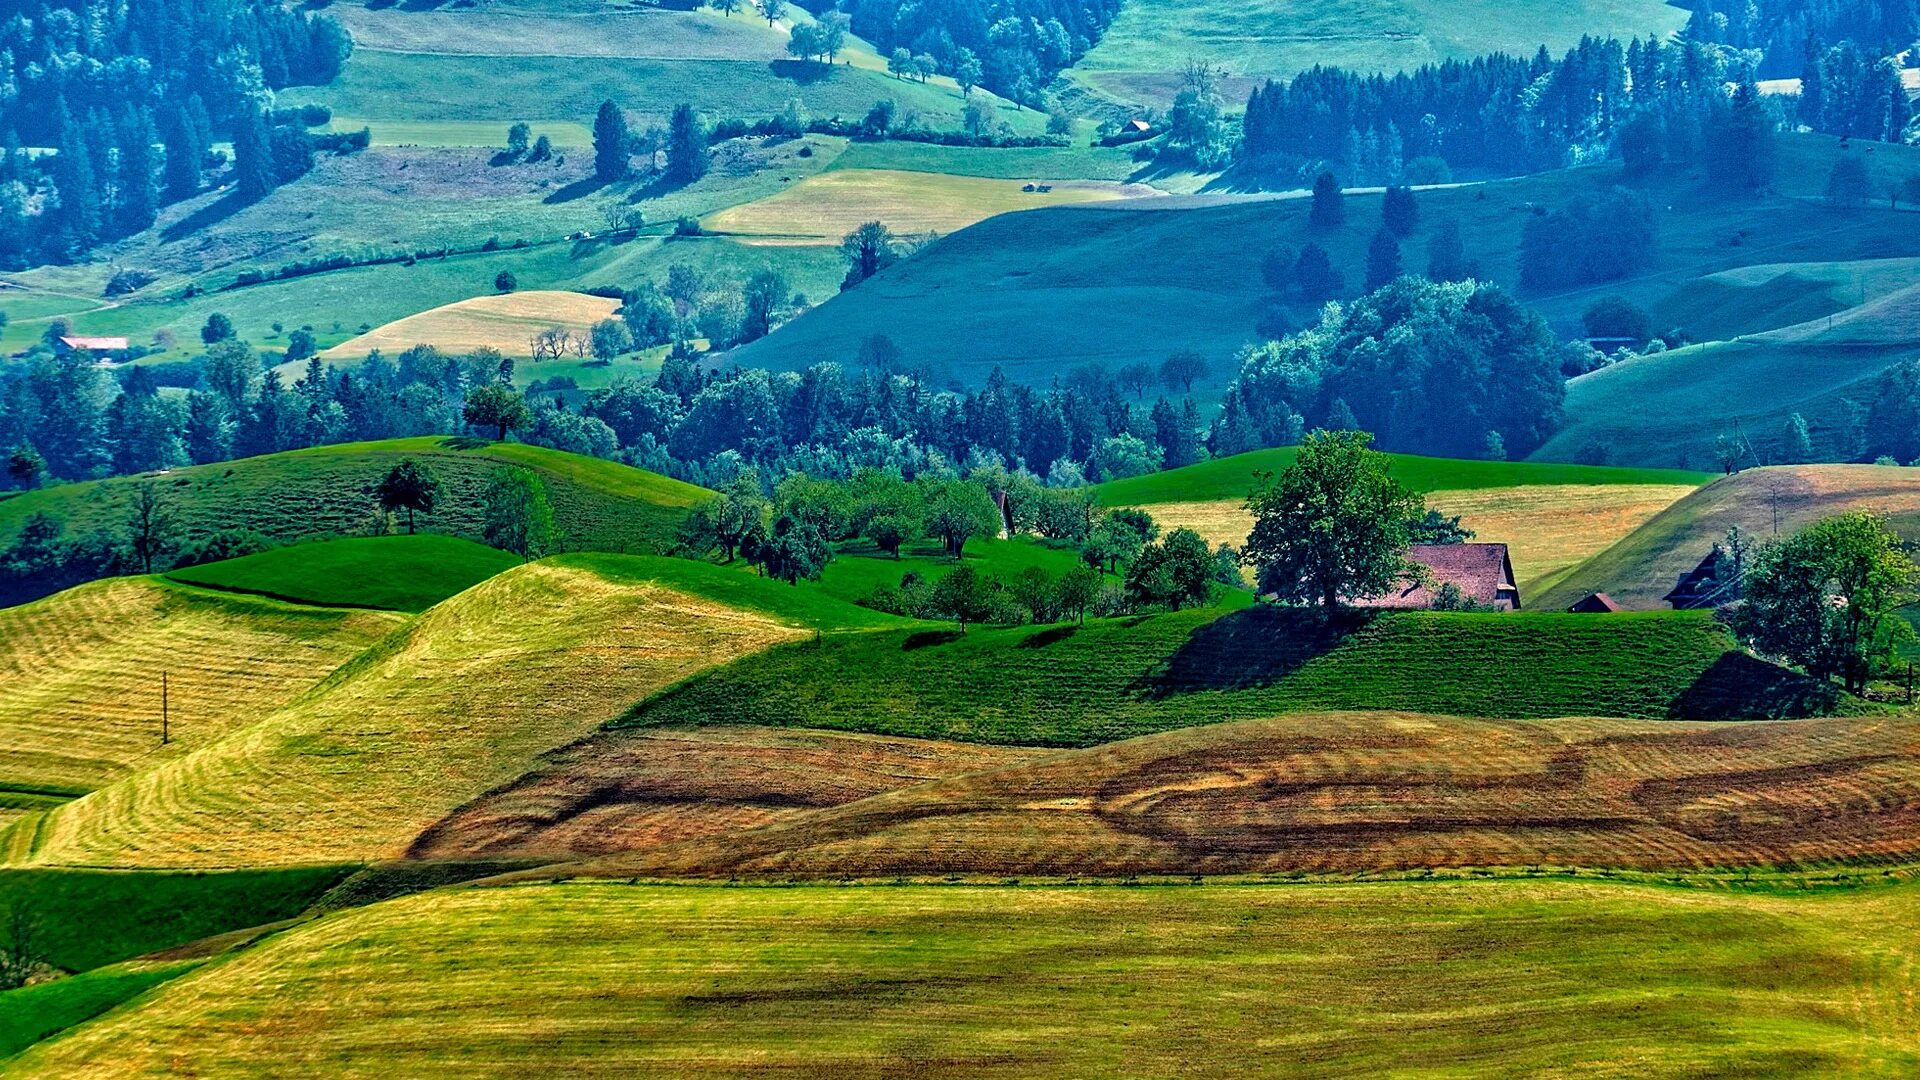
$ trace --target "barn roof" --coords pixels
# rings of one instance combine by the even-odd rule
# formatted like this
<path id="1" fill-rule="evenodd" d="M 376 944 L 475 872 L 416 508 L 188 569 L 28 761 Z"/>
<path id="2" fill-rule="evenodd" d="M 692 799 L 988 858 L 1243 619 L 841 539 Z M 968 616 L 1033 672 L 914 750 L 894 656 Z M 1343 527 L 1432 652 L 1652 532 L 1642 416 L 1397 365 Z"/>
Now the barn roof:
<path id="1" fill-rule="evenodd" d="M 124 350 L 129 347 L 129 338 L 123 337 L 86 336 L 67 335 L 60 338 L 62 343 L 73 349 L 87 349 L 91 351 L 115 351 Z"/>
<path id="2" fill-rule="evenodd" d="M 1579 612 L 1618 612 L 1624 610 L 1623 606 L 1604 592 L 1597 592 L 1589 594 L 1569 607 L 1568 611 Z"/>
<path id="3" fill-rule="evenodd" d="M 1424 608 L 1433 606 L 1440 586 L 1453 584 L 1464 598 L 1483 605 L 1516 608 L 1520 606 L 1507 546 L 1500 543 L 1415 544 L 1407 550 L 1408 560 L 1428 568 L 1433 580 L 1432 586 L 1408 584 L 1383 596 L 1347 601 L 1354 606 L 1384 608 Z"/>

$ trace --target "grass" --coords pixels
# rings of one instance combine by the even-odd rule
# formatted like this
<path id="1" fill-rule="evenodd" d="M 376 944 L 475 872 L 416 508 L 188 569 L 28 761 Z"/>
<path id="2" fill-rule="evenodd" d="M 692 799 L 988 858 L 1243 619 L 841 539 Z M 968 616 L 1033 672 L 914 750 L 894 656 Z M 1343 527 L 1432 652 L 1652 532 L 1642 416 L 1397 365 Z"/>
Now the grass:
<path id="1" fill-rule="evenodd" d="M 522 562 L 517 556 L 459 538 L 422 534 L 339 539 L 280 548 L 240 558 L 176 570 L 167 576 L 176 581 L 226 591 L 261 595 L 297 603 L 336 607 L 372 608 L 417 613 Z"/>
<path id="2" fill-rule="evenodd" d="M 1744 657 L 1725 633 L 1701 613 L 1650 613 L 1601 618 L 1554 613 L 1485 614 L 1391 613 L 1328 628 L 1306 612 L 1258 607 L 1238 612 L 1191 611 L 1049 628 L 906 629 L 796 643 L 697 677 L 639 705 L 616 725 L 760 724 L 1019 745 L 1089 746 L 1175 728 L 1300 710 L 1379 709 L 1504 718 L 1538 718 L 1577 715 L 1707 719 L 1805 715 L 1850 706 L 1832 688 Z"/>
<path id="3" fill-rule="evenodd" d="M 195 960 L 121 965 L 0 993 L 0 1062 L 57 1033 L 87 1022 L 200 965 Z"/>
<path id="4" fill-rule="evenodd" d="M 325 128 L 334 132 L 356 132 L 364 128 L 370 132 L 371 145 L 378 147 L 453 147 L 498 148 L 504 146 L 506 133 L 498 120 L 403 121 L 382 119 L 376 132 L 372 121 L 358 117 L 335 115 Z M 573 120 L 528 121 L 534 139 L 545 133 L 554 146 L 569 149 L 588 149 L 592 146 L 591 131 L 587 125 Z"/>
<path id="5" fill-rule="evenodd" d="M 1063 1075 L 1324 1076 L 1453 1071 L 1489 1076 L 1540 1073 L 1903 1075 L 1920 1064 L 1907 994 L 1916 894 L 1907 887 L 1818 897 L 1718 894 L 1575 882 L 1492 882 L 1293 887 L 730 889 L 575 884 L 434 892 L 327 918 L 278 936 L 233 960 L 176 979 L 136 1005 L 31 1050 L 8 1065 L 18 1077 L 143 1075 L 181 1067 L 219 1076 L 470 1075 L 865 1075 L 910 1071 L 948 1076 Z"/>
<path id="6" fill-rule="evenodd" d="M 802 635 L 813 626 L 855 625 L 889 618 L 745 573 L 686 561 L 590 554 L 559 557 L 508 570 L 429 610 L 299 699 L 224 740 L 143 771 L 48 814 L 32 857 L 40 864 L 193 867 L 340 862 L 398 857 L 426 827 L 453 809 L 528 772 L 540 754 L 590 734 L 635 701 L 699 671 Z"/>
<path id="7" fill-rule="evenodd" d="M 1485 721 L 1388 712 L 1302 714 L 1185 729 L 968 772 L 836 805 L 816 805 L 751 830 L 689 829 L 684 836 L 624 833 L 631 850 L 570 867 L 586 877 L 921 880 L 1209 875 L 1392 874 L 1548 867 L 1644 874 L 1713 870 L 1724 884 L 1735 874 L 1841 864 L 1903 865 L 1919 854 L 1907 798 L 1920 784 L 1912 721 L 1878 717 L 1730 724 L 1607 720 Z M 739 800 L 740 778 L 724 770 L 684 781 L 685 797 L 722 805 Z M 773 792 L 801 798 L 834 771 L 794 769 Z M 645 806 L 609 807 L 643 822 Z M 575 764 L 577 784 L 593 774 Z"/>
<path id="8" fill-rule="evenodd" d="M 1251 338 L 1269 299 L 1258 265 L 1271 245 L 1320 243 L 1357 290 L 1366 247 L 1379 222 L 1378 195 L 1352 194 L 1343 226 L 1315 229 L 1307 221 L 1307 200 L 1296 198 L 1099 204 L 992 218 L 945 238 L 866 285 L 828 300 L 766 339 L 736 352 L 742 364 L 794 370 L 827 355 L 851 355 L 869 334 L 887 334 L 910 363 L 931 364 L 956 382 L 978 384 L 997 365 L 1012 379 L 1043 386 L 1081 364 L 1159 363 L 1172 353 L 1191 349 L 1209 358 L 1214 372 L 1195 389 L 1213 394 L 1234 375 L 1233 356 Z M 1519 299 L 1542 312 L 1564 337 L 1579 334 L 1581 313 L 1600 297 L 1615 293 L 1651 306 L 1694 278 L 1750 265 L 1920 256 L 1920 235 L 1880 205 L 1849 213 L 1814 201 L 1838 151 L 1833 140 L 1809 136 L 1782 140 L 1779 195 L 1731 202 L 1708 191 L 1698 173 L 1669 174 L 1647 187 L 1660 213 L 1660 245 L 1645 273 L 1631 279 L 1553 292 L 1523 291 Z M 1534 205 L 1558 206 L 1612 189 L 1623 180 L 1618 165 L 1607 164 L 1418 194 L 1421 223 L 1402 245 L 1410 266 L 1421 265 L 1432 228 L 1455 220 L 1485 278 L 1510 288 L 1517 286 L 1519 234 Z M 1916 167 L 1915 151 L 1878 146 L 1873 168 L 1892 178 Z M 1285 314 L 1295 327 L 1317 318 L 1318 305 L 1289 301 Z M 1265 181 L 1225 177 L 1214 187 L 1226 190 Z M 1637 416 L 1642 410 L 1621 407 L 1613 415 Z"/>
<path id="9" fill-rule="evenodd" d="M 1806 262 L 1751 266 L 1709 275 L 1684 283 L 1651 309 L 1657 325 L 1680 328 L 1694 341 L 1728 340 L 1744 334 L 1764 332 L 1827 317 L 1904 289 L 1920 279 L 1920 260 L 1895 258 L 1832 262 Z"/>
<path id="10" fill-rule="evenodd" d="M 829 169 L 892 170 L 1016 180 L 1059 177 L 1089 180 L 1130 181 L 1149 169 L 1134 161 L 1128 149 L 1076 145 L 1069 147 L 1004 148 L 955 147 L 907 141 L 854 142 L 833 162 Z"/>
<path id="11" fill-rule="evenodd" d="M 376 521 L 372 489 L 394 464 L 409 458 L 435 471 L 442 485 L 435 513 L 416 518 L 419 529 L 472 539 L 481 536 L 481 495 L 492 474 L 503 467 L 526 467 L 542 477 L 554 510 L 557 543 L 569 550 L 656 551 L 670 547 L 687 510 L 706 494 L 698 487 L 621 464 L 518 443 L 489 443 L 459 438 L 423 437 L 375 442 L 343 444 L 173 470 L 156 480 L 173 505 L 185 541 L 220 529 L 247 528 L 284 542 L 385 530 L 385 523 Z M 29 514 L 42 511 L 63 518 L 71 534 L 119 525 L 139 478 L 121 478 L 48 487 L 0 502 L 0 542 L 9 541 Z"/>
<path id="12" fill-rule="evenodd" d="M 782 59 L 787 35 L 755 19 L 728 19 L 717 12 L 650 9 L 552 12 L 499 7 L 476 10 L 419 10 L 402 7 L 371 8 L 344 3 L 337 8 L 338 16 L 354 35 L 356 49 L 418 54 L 520 55 L 618 59 Z"/>
<path id="13" fill-rule="evenodd" d="M 0 743 L 0 789 L 72 798 L 159 760 L 175 759 L 211 745 L 290 700 L 399 626 L 402 620 L 390 613 L 295 606 L 268 599 L 211 592 L 150 578 L 119 578 L 80 586 L 33 603 L 0 610 Z M 161 746 L 161 674 L 166 674 L 171 743 Z"/>
<path id="14" fill-rule="evenodd" d="M 299 914 L 353 869 L 345 866 L 311 866 L 297 868 L 199 873 L 140 872 L 69 869 L 0 869 L 0 905 L 26 908 L 41 922 L 39 939 L 52 965 L 76 973 L 171 949 L 212 936 L 286 920 Z"/>
<path id="15" fill-rule="evenodd" d="M 1542 605 L 1570 603 L 1589 592 L 1604 591 L 1628 606 L 1652 607 L 1736 525 L 1752 542 L 1764 542 L 1787 535 L 1819 519 L 1852 510 L 1868 510 L 1888 518 L 1892 527 L 1910 537 L 1920 535 L 1920 470 L 1866 465 L 1816 465 L 1750 469 L 1710 484 L 1667 508 L 1638 529 L 1572 570 L 1537 601 Z"/>
<path id="16" fill-rule="evenodd" d="M 811 176 L 771 197 L 712 213 L 701 224 L 711 232 L 760 239 L 765 243 L 837 244 L 842 236 L 868 221 L 880 220 L 897 233 L 948 233 L 997 214 L 1041 207 L 1100 201 L 1154 193 L 1151 189 L 1121 187 L 1093 181 L 1059 181 L 1047 192 L 1025 191 L 1019 181 L 916 171 L 841 168 Z"/>
<path id="17" fill-rule="evenodd" d="M 557 325 L 584 337 L 595 323 L 611 317 L 619 306 L 619 300 L 563 291 L 535 290 L 473 297 L 390 322 L 326 350 L 322 358 L 329 360 L 364 356 L 376 349 L 392 355 L 418 344 L 429 344 L 446 353 L 467 354 L 481 348 L 492 348 L 510 357 L 532 356 L 532 336 Z"/>
<path id="18" fill-rule="evenodd" d="M 1494 51 L 1528 57 L 1544 42 L 1555 53 L 1577 44 L 1584 35 L 1666 38 L 1686 24 L 1685 13 L 1656 0 L 1582 0 L 1572 4 L 1519 8 L 1483 0 L 1459 5 L 1429 0 L 1410 0 L 1387 7 L 1359 0 L 1328 3 L 1276 0 L 1230 6 L 1206 0 L 1123 7 L 1097 45 L 1069 73 L 1072 78 L 1116 99 L 1166 105 L 1179 87 L 1178 73 L 1189 58 L 1198 58 L 1241 78 L 1287 78 L 1318 65 L 1389 74 L 1451 59 L 1471 59 Z"/>
<path id="19" fill-rule="evenodd" d="M 1698 486 L 1713 478 L 1713 474 L 1681 470 L 1629 468 L 1548 463 L 1469 460 L 1389 454 L 1392 475 L 1404 486 L 1423 493 L 1519 488 L 1531 486 L 1674 485 Z M 1212 459 L 1197 464 L 1097 485 L 1093 488 L 1101 503 L 1108 506 L 1147 506 L 1162 503 L 1232 500 L 1245 501 L 1260 473 L 1279 473 L 1293 463 L 1298 448 L 1282 447 Z"/>
<path id="20" fill-rule="evenodd" d="M 827 565 L 818 583 L 805 586 L 850 603 L 862 602 L 883 586 L 898 586 L 904 573 L 913 572 L 930 582 L 937 581 L 962 563 L 944 556 L 939 541 L 921 540 L 905 546 L 898 561 L 870 547 L 849 546 Z M 1081 561 L 1075 548 L 1057 547 L 1037 538 L 1022 536 L 1004 540 L 989 538 L 970 540 L 966 546 L 965 562 L 984 574 L 1009 582 L 1027 568 L 1038 567 L 1057 577 Z"/>

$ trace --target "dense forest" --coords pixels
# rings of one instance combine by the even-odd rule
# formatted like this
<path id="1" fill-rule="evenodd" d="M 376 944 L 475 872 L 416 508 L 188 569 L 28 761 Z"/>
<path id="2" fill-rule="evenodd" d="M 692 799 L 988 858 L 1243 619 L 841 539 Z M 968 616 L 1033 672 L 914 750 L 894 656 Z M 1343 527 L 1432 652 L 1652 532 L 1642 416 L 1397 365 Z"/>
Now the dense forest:
<path id="1" fill-rule="evenodd" d="M 326 83 L 336 77 L 351 51 L 351 37 L 331 15 L 309 15 L 261 0 L 49 0 L 33 11 L 18 11 L 0 24 L 0 267 L 74 258 L 101 241 L 127 235 L 150 226 L 160 205 L 198 192 L 210 173 L 226 163 L 210 149 L 218 134 L 232 135 L 242 195 L 253 196 L 304 170 L 312 148 L 300 117 L 270 114 L 271 91 L 285 86 Z M 24 147 L 55 148 L 54 155 L 31 154 Z"/>
<path id="2" fill-rule="evenodd" d="M 803 5 L 818 14 L 837 9 L 850 15 L 852 31 L 888 54 L 898 49 L 933 58 L 940 70 L 966 85 L 979 84 L 1023 104 L 1038 106 L 1044 89 L 1058 72 L 1076 62 L 1098 39 L 1120 9 L 1120 0 L 1089 0 L 1083 4 L 1057 0 L 952 0 L 936 4 L 907 0 L 804 0 Z"/>
<path id="3" fill-rule="evenodd" d="M 1820 43 L 1852 42 L 1875 57 L 1905 52 L 1920 39 L 1920 4 L 1912 0 L 1690 0 L 1679 5 L 1692 11 L 1685 35 L 1693 40 L 1760 52 L 1759 75 L 1764 78 L 1799 76 L 1808 58 L 1820 54 Z"/>

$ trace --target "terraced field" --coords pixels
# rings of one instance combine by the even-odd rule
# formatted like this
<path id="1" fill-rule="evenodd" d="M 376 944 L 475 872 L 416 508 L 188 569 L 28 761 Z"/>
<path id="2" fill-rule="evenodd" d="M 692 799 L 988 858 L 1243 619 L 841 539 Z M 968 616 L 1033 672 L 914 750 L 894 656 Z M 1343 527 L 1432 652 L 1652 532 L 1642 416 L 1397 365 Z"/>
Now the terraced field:
<path id="1" fill-rule="evenodd" d="M 217 593 L 149 578 L 120 578 L 85 585 L 0 613 L 0 789 L 76 794 L 105 785 L 133 771 L 204 749 L 281 706 L 403 624 L 401 615 L 298 606 L 268 599 Z M 160 745 L 161 673 L 167 676 L 171 743 Z"/>
<path id="2" fill-rule="evenodd" d="M 390 322 L 325 351 L 322 358 L 330 360 L 363 357 L 376 349 L 392 355 L 418 344 L 429 344 L 448 354 L 467 354 L 481 348 L 492 348 L 510 357 L 531 357 L 533 335 L 556 326 L 584 336 L 595 323 L 610 317 L 619 306 L 618 300 L 565 291 L 533 290 L 470 298 Z"/>
<path id="3" fill-rule="evenodd" d="M 902 1070 L 949 1077 L 1028 1075 L 1351 1076 L 1450 1070 L 1485 1075 L 1904 1075 L 1920 1062 L 1910 997 L 1916 891 L 1906 886 L 1815 898 L 1551 881 L 1285 887 L 720 889 L 581 884 L 441 891 L 325 918 L 172 981 L 147 998 L 7 1063 L 15 1077 L 148 1076 L 183 1070 L 226 1076 L 524 1075 L 651 1076 L 878 1075 Z"/>

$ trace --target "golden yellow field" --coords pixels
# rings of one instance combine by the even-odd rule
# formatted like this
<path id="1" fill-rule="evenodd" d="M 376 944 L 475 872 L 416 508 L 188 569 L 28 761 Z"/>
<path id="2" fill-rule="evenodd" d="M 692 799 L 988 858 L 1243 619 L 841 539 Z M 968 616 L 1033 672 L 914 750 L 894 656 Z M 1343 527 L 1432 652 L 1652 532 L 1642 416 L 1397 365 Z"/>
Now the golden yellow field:
<path id="1" fill-rule="evenodd" d="M 511 357 L 530 357 L 532 335 L 551 327 L 563 327 L 577 334 L 585 334 L 595 323 L 612 316 L 620 304 L 617 300 L 567 291 L 533 290 L 473 297 L 390 322 L 324 351 L 323 359 L 361 358 L 377 348 L 388 356 L 416 345 L 429 344 L 446 353 L 463 354 L 485 346 Z"/>
<path id="2" fill-rule="evenodd" d="M 1426 495 L 1428 505 L 1450 515 L 1461 515 L 1463 525 L 1475 531 L 1475 541 L 1508 543 L 1523 602 L 1530 593 L 1640 527 L 1662 510 L 1698 489 L 1690 485 L 1533 485 L 1504 488 L 1435 491 Z M 1238 500 L 1154 504 L 1146 508 L 1163 529 L 1191 528 L 1212 543 L 1243 544 L 1253 519 Z"/>
<path id="3" fill-rule="evenodd" d="M 0 787 L 96 788 L 139 768 L 205 748 L 278 707 L 405 622 L 405 616 L 389 612 L 316 608 L 203 590 L 150 578 L 115 578 L 85 585 L 0 613 Z M 171 743 L 160 746 L 161 673 L 167 674 Z"/>
<path id="4" fill-rule="evenodd" d="M 779 194 L 711 214 L 701 224 L 709 231 L 753 237 L 769 243 L 831 244 L 864 222 L 879 220 L 896 233 L 950 233 L 994 215 L 1023 209 L 1160 194 L 1147 186 L 1097 181 L 1051 181 L 1051 192 L 1023 192 L 1024 181 L 909 171 L 847 169 L 829 171 L 805 178 Z"/>
<path id="5" fill-rule="evenodd" d="M 399 856 L 422 830 L 468 800 L 525 774 L 541 753 L 580 738 L 645 695 L 693 672 L 799 633 L 779 622 L 644 581 L 613 581 L 587 568 L 541 563 L 510 570 L 430 610 L 301 699 L 228 738 L 148 769 L 56 810 L 44 821 L 35 863 L 170 867 L 339 862 Z"/>

